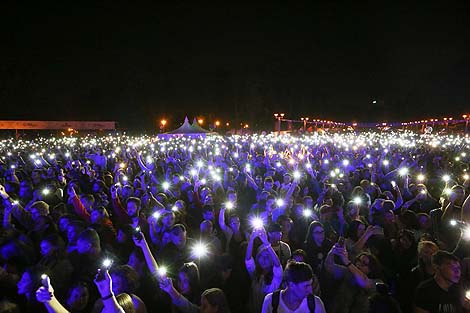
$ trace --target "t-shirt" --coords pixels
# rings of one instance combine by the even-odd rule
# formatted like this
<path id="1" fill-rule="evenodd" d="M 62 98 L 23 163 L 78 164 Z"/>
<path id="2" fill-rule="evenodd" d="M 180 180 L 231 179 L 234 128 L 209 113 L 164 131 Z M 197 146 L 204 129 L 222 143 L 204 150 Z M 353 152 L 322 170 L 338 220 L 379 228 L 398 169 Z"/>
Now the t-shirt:
<path id="1" fill-rule="evenodd" d="M 308 301 L 305 297 L 300 306 L 295 310 L 290 310 L 286 305 L 283 300 L 284 289 L 282 290 L 280 295 L 278 308 L 277 309 L 277 313 L 305 313 L 310 312 L 308 306 Z M 272 297 L 273 293 L 267 294 L 264 300 L 262 309 L 262 313 L 271 313 L 273 309 L 272 306 Z M 315 313 L 325 313 L 324 305 L 321 299 L 317 296 L 315 296 Z"/>
<path id="2" fill-rule="evenodd" d="M 456 313 L 463 312 L 463 308 L 460 301 L 460 292 L 458 286 L 454 285 L 450 287 L 447 291 L 441 288 L 436 282 L 434 278 L 432 278 L 421 283 L 416 289 L 414 301 L 414 305 L 431 313 Z"/>

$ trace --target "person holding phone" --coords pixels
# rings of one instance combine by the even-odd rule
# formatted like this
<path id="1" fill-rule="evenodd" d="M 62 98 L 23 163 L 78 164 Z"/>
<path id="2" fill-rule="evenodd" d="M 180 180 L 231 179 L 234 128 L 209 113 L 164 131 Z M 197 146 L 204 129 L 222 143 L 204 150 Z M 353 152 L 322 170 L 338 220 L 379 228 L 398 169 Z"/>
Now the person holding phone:
<path id="1" fill-rule="evenodd" d="M 332 276 L 334 283 L 330 287 L 335 289 L 324 293 L 326 296 L 322 298 L 325 303 L 327 312 L 345 312 L 347 307 L 351 313 L 364 313 L 368 312 L 369 303 L 368 298 L 375 293 L 377 282 L 381 282 L 382 273 L 380 264 L 375 256 L 367 252 L 361 252 L 352 262 L 349 258 L 347 250 L 341 242 L 337 242 L 331 249 L 326 258 L 325 267 L 328 273 Z"/>

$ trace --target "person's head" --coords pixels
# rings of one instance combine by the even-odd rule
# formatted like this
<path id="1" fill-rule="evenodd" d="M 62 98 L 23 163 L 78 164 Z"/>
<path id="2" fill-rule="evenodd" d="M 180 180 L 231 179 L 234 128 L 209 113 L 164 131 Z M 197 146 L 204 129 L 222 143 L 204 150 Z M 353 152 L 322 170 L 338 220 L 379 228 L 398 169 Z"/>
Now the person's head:
<path id="1" fill-rule="evenodd" d="M 18 292 L 19 295 L 25 295 L 34 293 L 41 285 L 41 276 L 46 270 L 45 268 L 38 266 L 33 266 L 35 267 L 30 267 L 25 270 L 17 284 Z"/>
<path id="2" fill-rule="evenodd" d="M 428 192 L 426 186 L 423 184 L 417 184 L 416 187 L 415 191 L 415 195 L 418 200 L 424 200 L 427 198 Z"/>
<path id="3" fill-rule="evenodd" d="M 270 253 L 266 247 L 262 246 L 256 255 L 256 262 L 260 269 L 264 272 L 270 271 L 273 265 Z"/>
<path id="4" fill-rule="evenodd" d="M 273 243 L 277 243 L 281 240 L 282 236 L 282 232 L 281 225 L 277 223 L 272 223 L 268 225 L 267 230 L 268 237 L 270 242 Z"/>
<path id="5" fill-rule="evenodd" d="M 133 197 L 129 197 L 127 201 L 127 213 L 129 217 L 134 218 L 139 217 L 139 215 L 141 207 L 141 200 L 138 198 Z"/>
<path id="6" fill-rule="evenodd" d="M 174 245 L 178 246 L 182 246 L 186 244 L 186 238 L 187 240 L 186 233 L 186 227 L 182 224 L 176 224 L 171 228 L 170 233 L 171 237 L 171 241 Z"/>
<path id="7" fill-rule="evenodd" d="M 123 309 L 125 313 L 132 313 L 136 312 L 133 302 L 132 298 L 129 294 L 125 293 L 120 293 L 122 294 L 118 294 L 116 297 L 117 302 L 122 309 Z"/>
<path id="8" fill-rule="evenodd" d="M 264 190 L 269 191 L 271 191 L 272 190 L 274 185 L 274 181 L 273 181 L 272 177 L 269 176 L 264 179 Z"/>
<path id="9" fill-rule="evenodd" d="M 132 226 L 128 224 L 123 224 L 125 225 L 121 225 L 117 230 L 116 241 L 120 244 L 124 244 L 132 241 L 132 237 L 135 230 L 134 229 Z"/>
<path id="10" fill-rule="evenodd" d="M 161 218 L 161 222 L 164 228 L 169 229 L 174 226 L 176 218 L 174 212 L 170 211 L 166 211 L 162 214 Z"/>
<path id="11" fill-rule="evenodd" d="M 33 188 L 30 182 L 26 181 L 21 181 L 19 191 L 19 197 L 24 200 L 32 198 L 33 190 Z"/>
<path id="12" fill-rule="evenodd" d="M 227 193 L 227 197 L 228 201 L 229 201 L 235 204 L 237 203 L 237 195 L 236 191 L 232 190 L 229 190 Z"/>
<path id="13" fill-rule="evenodd" d="M 201 304 L 200 309 L 201 313 L 230 313 L 230 309 L 226 298 L 224 292 L 220 289 L 216 288 L 212 288 L 204 291 L 201 296 Z"/>
<path id="14" fill-rule="evenodd" d="M 55 253 L 60 251 L 64 249 L 65 244 L 62 238 L 57 234 L 52 234 L 43 238 L 40 243 L 40 251 L 42 256 L 44 257 L 53 255 Z"/>
<path id="15" fill-rule="evenodd" d="M 49 206 L 46 202 L 42 201 L 36 201 L 30 206 L 31 218 L 36 222 L 39 218 L 41 216 L 48 216 L 49 214 Z"/>
<path id="16" fill-rule="evenodd" d="M 88 303 L 89 299 L 89 289 L 88 285 L 84 282 L 77 282 L 72 284 L 68 290 L 65 303 L 67 308 L 72 311 L 79 311 L 84 310 Z"/>
<path id="17" fill-rule="evenodd" d="M 292 260 L 296 262 L 305 262 L 307 259 L 307 255 L 305 251 L 301 249 L 296 249 L 298 250 L 293 251 L 291 257 Z"/>
<path id="18" fill-rule="evenodd" d="M 179 269 L 178 274 L 177 283 L 177 287 L 178 291 L 184 295 L 194 294 L 198 292 L 200 287 L 200 280 L 199 271 L 197 265 L 193 262 L 189 262 L 191 263 L 186 263 Z"/>
<path id="19" fill-rule="evenodd" d="M 78 236 L 85 228 L 85 226 L 83 222 L 79 221 L 73 221 L 69 223 L 67 227 L 67 240 L 69 244 L 75 244 L 77 240 Z"/>
<path id="20" fill-rule="evenodd" d="M 284 276 L 286 283 L 287 287 L 293 294 L 297 299 L 302 299 L 313 293 L 312 292 L 313 272 L 311 266 L 306 263 L 302 262 L 297 262 L 293 261 L 288 263 L 284 272 Z"/>
<path id="21" fill-rule="evenodd" d="M 88 212 L 91 212 L 92 208 L 93 208 L 95 203 L 95 199 L 93 195 L 89 194 L 84 194 L 80 196 L 80 200 Z"/>
<path id="22" fill-rule="evenodd" d="M 98 234 L 94 229 L 88 228 L 87 228 L 78 235 L 77 240 L 77 252 L 80 254 L 90 254 L 90 255 L 99 253 L 101 250 L 100 239 Z"/>
<path id="23" fill-rule="evenodd" d="M 278 218 L 277 222 L 280 224 L 281 228 L 282 234 L 287 235 L 289 234 L 292 229 L 293 225 L 293 222 L 291 218 L 285 215 L 280 215 Z"/>
<path id="24" fill-rule="evenodd" d="M 96 180 L 93 184 L 93 185 L 92 189 L 93 193 L 97 193 L 102 192 L 107 189 L 104 181 L 100 180 Z"/>
<path id="25" fill-rule="evenodd" d="M 436 278 L 440 278 L 448 284 L 452 285 L 453 284 L 457 284 L 460 280 L 461 273 L 461 269 L 459 260 L 456 256 L 449 252 L 440 250 L 433 255 L 432 259 L 432 263 L 435 269 L 435 274 Z"/>
<path id="26" fill-rule="evenodd" d="M 306 208 L 313 208 L 314 202 L 312 197 L 310 196 L 304 196 L 303 200 L 303 204 L 304 204 Z"/>
<path id="27" fill-rule="evenodd" d="M 431 228 L 432 227 L 432 223 L 430 215 L 425 213 L 418 213 L 417 216 L 419 226 L 421 230 L 427 230 Z"/>
<path id="28" fill-rule="evenodd" d="M 133 268 L 128 265 L 120 265 L 122 266 L 115 267 L 110 270 L 110 274 L 112 279 L 112 288 L 114 294 L 127 293 L 131 294 L 137 290 L 139 283 L 139 278 L 137 272 Z"/>
<path id="29" fill-rule="evenodd" d="M 348 236 L 351 240 L 356 241 L 365 233 L 366 227 L 366 226 L 362 221 L 358 220 L 354 220 L 350 223 L 349 227 L 350 226 L 348 230 Z"/>
<path id="30" fill-rule="evenodd" d="M 239 216 L 234 214 L 232 215 L 230 215 L 228 220 L 229 224 L 229 226 L 233 231 L 238 232 L 240 229 L 240 225 L 241 225 Z"/>
<path id="31" fill-rule="evenodd" d="M 451 189 L 451 196 L 449 197 L 455 197 L 455 203 L 459 205 L 461 205 L 463 202 L 465 198 L 465 189 L 463 186 L 459 185 L 454 185 Z"/>
<path id="32" fill-rule="evenodd" d="M 285 173 L 283 176 L 283 183 L 285 184 L 289 184 L 291 182 L 292 178 L 290 174 L 289 173 Z"/>
<path id="33" fill-rule="evenodd" d="M 354 261 L 354 265 L 362 272 L 370 278 L 372 279 L 376 278 L 380 278 L 382 276 L 380 263 L 379 262 L 377 258 L 372 254 L 367 252 L 363 252 L 356 256 L 356 257 Z"/>
<path id="34" fill-rule="evenodd" d="M 139 273 L 146 267 L 146 261 L 141 249 L 135 249 L 130 253 L 127 264 L 134 269 Z"/>
<path id="35" fill-rule="evenodd" d="M 272 209 L 276 203 L 276 200 L 274 196 L 273 195 L 269 195 L 266 199 L 266 208 L 268 209 Z"/>
<path id="36" fill-rule="evenodd" d="M 204 220 L 208 220 L 212 221 L 215 219 L 214 208 L 212 205 L 204 205 L 203 209 L 202 210 L 202 215 Z"/>
<path id="37" fill-rule="evenodd" d="M 439 250 L 438 245 L 431 241 L 420 241 L 418 244 L 418 256 L 421 261 L 426 265 L 431 265 L 432 263 L 432 258 L 435 253 Z"/>
<path id="38" fill-rule="evenodd" d="M 213 224 L 211 220 L 205 220 L 200 223 L 200 232 L 201 236 L 206 237 L 211 235 L 213 231 Z"/>
<path id="39" fill-rule="evenodd" d="M 134 188 L 132 186 L 128 185 L 124 185 L 122 188 L 121 194 L 123 199 L 127 199 L 133 196 L 134 194 Z"/>
<path id="40" fill-rule="evenodd" d="M 104 220 L 109 219 L 109 215 L 106 209 L 102 206 L 95 208 L 91 211 L 90 218 L 92 224 L 101 224 Z"/>
<path id="41" fill-rule="evenodd" d="M 61 232 L 65 233 L 67 232 L 67 228 L 69 224 L 70 224 L 73 219 L 73 217 L 72 216 L 68 214 L 63 214 L 59 219 L 58 225 Z"/>
<path id="42" fill-rule="evenodd" d="M 308 244 L 312 243 L 319 247 L 322 245 L 325 239 L 325 231 L 323 225 L 323 224 L 318 221 L 313 221 L 309 226 L 306 239 L 306 243 Z"/>
<path id="43" fill-rule="evenodd" d="M 403 229 L 399 231 L 398 235 L 398 239 L 399 247 L 403 250 L 407 250 L 414 247 L 415 249 L 415 240 L 414 235 L 412 231 L 405 229 Z"/>

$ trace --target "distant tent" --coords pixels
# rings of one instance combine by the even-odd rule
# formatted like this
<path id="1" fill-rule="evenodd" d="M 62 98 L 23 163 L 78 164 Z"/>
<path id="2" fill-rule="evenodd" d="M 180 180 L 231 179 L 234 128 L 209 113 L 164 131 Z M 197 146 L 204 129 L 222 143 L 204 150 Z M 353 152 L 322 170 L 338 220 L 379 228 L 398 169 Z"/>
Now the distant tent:
<path id="1" fill-rule="evenodd" d="M 194 120 L 193 125 L 190 124 L 188 119 L 189 118 L 185 117 L 184 123 L 178 128 L 172 131 L 167 132 L 162 134 L 158 134 L 158 137 L 161 138 L 182 137 L 180 136 L 191 137 L 205 137 L 208 135 L 217 135 L 217 133 L 208 131 L 201 127 L 197 124 L 196 120 Z"/>
<path id="2" fill-rule="evenodd" d="M 193 120 L 193 122 L 191 126 L 192 126 L 194 130 L 195 128 L 195 130 L 201 132 L 208 133 L 211 132 L 205 129 L 200 126 L 199 125 L 195 117 Z"/>

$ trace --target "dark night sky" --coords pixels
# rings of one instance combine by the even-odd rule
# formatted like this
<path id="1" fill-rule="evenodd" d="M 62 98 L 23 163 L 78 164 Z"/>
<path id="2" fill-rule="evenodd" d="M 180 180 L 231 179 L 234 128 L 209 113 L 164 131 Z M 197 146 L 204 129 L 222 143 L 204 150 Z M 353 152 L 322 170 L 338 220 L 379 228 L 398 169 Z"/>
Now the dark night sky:
<path id="1" fill-rule="evenodd" d="M 376 5 L 338 4 L 324 0 L 320 4 L 298 1 L 282 4 L 196 4 L 178 1 L 144 7 L 132 6 L 118 1 L 109 6 L 88 7 L 79 3 L 50 7 L 39 4 L 29 6 L 12 2 L 0 5 L 2 47 L 0 53 L 0 119 L 28 119 L 117 120 L 122 127 L 152 127 L 158 118 L 165 116 L 175 123 L 187 114 L 192 117 L 197 114 L 232 120 L 237 119 L 256 124 L 272 123 L 272 112 L 282 111 L 294 119 L 304 115 L 347 121 L 353 120 L 372 121 L 441 117 L 447 115 L 459 116 L 470 109 L 470 5 L 446 6 L 442 0 L 439 5 Z"/>

